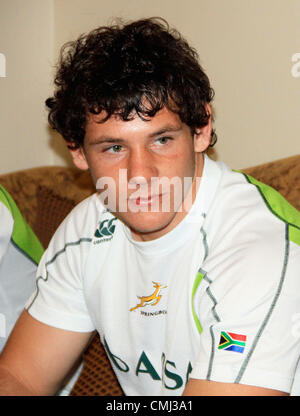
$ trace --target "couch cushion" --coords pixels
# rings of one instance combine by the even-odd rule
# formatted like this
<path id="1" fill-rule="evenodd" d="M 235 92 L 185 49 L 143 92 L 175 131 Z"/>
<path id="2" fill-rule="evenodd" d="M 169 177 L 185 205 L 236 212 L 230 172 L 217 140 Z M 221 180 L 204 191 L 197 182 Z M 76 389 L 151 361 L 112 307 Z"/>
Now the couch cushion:
<path id="1" fill-rule="evenodd" d="M 0 183 L 12 196 L 26 220 L 40 239 L 43 244 L 48 244 L 51 231 L 52 235 L 60 222 L 74 206 L 93 193 L 95 188 L 88 172 L 83 172 L 75 168 L 69 167 L 46 166 L 37 168 L 28 169 L 7 174 L 0 176 Z M 49 208 L 51 211 L 51 217 L 49 222 L 46 215 L 48 203 L 46 199 L 48 189 L 50 199 L 49 204 Z M 56 198 L 59 205 L 56 211 L 57 219 L 55 219 L 55 200 Z M 46 224 L 41 224 L 42 220 L 46 220 Z M 51 224 L 55 227 L 51 230 L 50 231 Z M 41 220 L 40 214 L 43 216 Z"/>
<path id="2" fill-rule="evenodd" d="M 45 186 L 38 186 L 37 191 L 37 213 L 33 227 L 35 229 L 36 233 L 44 247 L 47 247 L 53 235 L 53 230 L 56 230 L 60 224 L 76 204 L 74 200 L 57 195 L 53 190 Z"/>
<path id="3" fill-rule="evenodd" d="M 242 171 L 254 177 L 258 180 L 266 184 L 271 186 L 281 193 L 293 206 L 300 210 L 300 155 L 290 157 L 249 168 Z"/>
<path id="4" fill-rule="evenodd" d="M 72 396 L 123 396 L 124 394 L 119 384 L 116 376 L 111 366 L 104 348 L 101 343 L 99 335 L 96 334 L 84 355 L 84 366 L 82 371 L 70 394 Z"/>

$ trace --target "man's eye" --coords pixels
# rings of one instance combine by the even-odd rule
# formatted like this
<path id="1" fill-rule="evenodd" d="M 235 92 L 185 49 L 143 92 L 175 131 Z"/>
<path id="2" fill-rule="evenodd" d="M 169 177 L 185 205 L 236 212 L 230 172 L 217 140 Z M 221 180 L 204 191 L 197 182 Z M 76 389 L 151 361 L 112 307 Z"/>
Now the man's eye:
<path id="1" fill-rule="evenodd" d="M 168 143 L 169 139 L 170 140 L 172 139 L 169 137 L 162 137 L 157 139 L 158 144 L 159 144 L 163 145 Z"/>
<path id="2" fill-rule="evenodd" d="M 117 153 L 121 151 L 122 150 L 122 146 L 120 145 L 114 145 L 106 149 L 105 150 L 105 151 L 113 153 Z"/>

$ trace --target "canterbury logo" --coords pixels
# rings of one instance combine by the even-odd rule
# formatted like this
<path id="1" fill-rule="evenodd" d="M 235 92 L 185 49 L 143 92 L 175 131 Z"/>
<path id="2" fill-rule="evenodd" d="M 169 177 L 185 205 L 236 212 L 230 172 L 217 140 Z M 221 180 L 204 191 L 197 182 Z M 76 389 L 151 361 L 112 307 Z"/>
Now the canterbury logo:
<path id="1" fill-rule="evenodd" d="M 143 297 L 137 296 L 140 300 L 140 303 L 138 304 L 134 307 L 129 310 L 132 311 L 136 309 L 144 306 L 151 305 L 153 306 L 157 304 L 161 299 L 162 295 L 159 294 L 161 290 L 167 287 L 168 286 L 163 286 L 155 282 L 152 282 L 154 287 L 155 287 L 155 290 L 151 295 L 147 296 L 141 296 Z"/>
<path id="2" fill-rule="evenodd" d="M 109 220 L 108 219 L 101 222 L 99 226 L 94 235 L 99 238 L 103 237 L 107 237 L 112 236 L 115 230 L 115 226 L 114 221 L 118 220 L 115 218 L 113 218 Z"/>

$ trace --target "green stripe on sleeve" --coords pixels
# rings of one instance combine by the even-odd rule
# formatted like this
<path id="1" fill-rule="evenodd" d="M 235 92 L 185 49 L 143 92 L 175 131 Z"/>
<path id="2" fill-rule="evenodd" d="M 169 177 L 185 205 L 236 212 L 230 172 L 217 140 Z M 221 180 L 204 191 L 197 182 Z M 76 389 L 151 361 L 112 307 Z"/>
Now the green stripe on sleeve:
<path id="1" fill-rule="evenodd" d="M 23 217 L 21 213 L 13 199 L 7 191 L 0 184 L 0 201 L 8 208 L 11 213 L 14 220 L 14 224 L 13 233 L 11 238 L 14 244 L 26 255 L 37 264 L 38 264 L 42 255 L 44 251 L 44 248 L 31 228 L 27 223 Z"/>
<path id="2" fill-rule="evenodd" d="M 296 244 L 300 245 L 300 212 L 294 207 L 277 191 L 271 187 L 257 180 L 249 175 L 243 174 L 248 182 L 256 186 L 262 197 L 267 206 L 273 214 L 283 221 L 289 225 L 289 232 L 290 240 Z"/>
<path id="3" fill-rule="evenodd" d="M 192 306 L 192 312 L 196 326 L 200 334 L 203 330 L 199 320 L 194 308 L 194 297 L 198 287 L 204 276 L 204 274 L 200 272 L 198 272 L 196 276 L 192 291 L 192 298 L 191 302 Z"/>
<path id="4" fill-rule="evenodd" d="M 295 243 L 299 245 L 300 245 L 300 230 L 297 228 L 291 225 L 289 225 L 289 232 L 290 240 Z"/>

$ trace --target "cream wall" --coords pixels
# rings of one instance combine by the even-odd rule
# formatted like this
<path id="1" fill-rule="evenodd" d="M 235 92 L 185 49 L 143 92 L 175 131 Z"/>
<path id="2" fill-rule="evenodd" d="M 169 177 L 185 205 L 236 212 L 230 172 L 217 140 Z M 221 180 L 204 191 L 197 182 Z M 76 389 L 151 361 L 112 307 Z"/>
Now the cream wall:
<path id="1" fill-rule="evenodd" d="M 293 65 L 291 59 L 295 52 L 300 52 L 300 0 L 294 0 L 211 0 L 200 4 L 211 4 L 205 10 L 201 19 L 202 31 L 208 35 L 207 39 L 199 36 L 197 45 L 216 91 L 216 123 L 220 139 L 217 149 L 219 157 L 237 168 L 253 165 L 300 153 L 300 142 L 299 138 L 300 128 L 300 79 L 292 76 L 291 69 Z"/>
<path id="2" fill-rule="evenodd" d="M 54 163 L 54 153 L 51 147 L 51 141 L 47 126 L 43 103 L 46 95 L 51 91 L 50 76 L 52 62 L 54 37 L 53 30 L 53 0 L 0 0 L 0 52 L 5 56 L 6 66 L 5 77 L 0 77 L 0 173 L 4 173 L 31 167 Z"/>
<path id="3" fill-rule="evenodd" d="M 8 72 L 6 78 L 0 78 L 1 171 L 45 164 L 65 164 L 70 163 L 63 141 L 47 131 L 43 101 L 48 95 L 52 69 L 52 63 L 56 60 L 60 46 L 65 42 L 100 25 L 109 23 L 117 16 L 129 19 L 158 15 L 164 17 L 182 33 L 199 52 L 202 64 L 209 76 L 216 93 L 214 104 L 216 120 L 215 124 L 219 138 L 215 151 L 214 157 L 224 161 L 236 169 L 300 153 L 298 134 L 300 123 L 299 111 L 300 97 L 300 65 L 296 66 L 300 59 L 296 53 L 300 53 L 300 0 L 188 0 L 184 2 L 180 0 L 109 0 L 25 0 L 0 0 L 0 51 L 6 55 Z M 15 107 L 21 108 L 21 112 L 15 113 Z M 14 52 L 9 48 L 14 44 Z"/>

